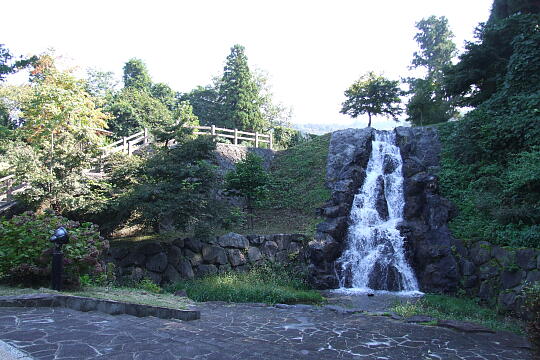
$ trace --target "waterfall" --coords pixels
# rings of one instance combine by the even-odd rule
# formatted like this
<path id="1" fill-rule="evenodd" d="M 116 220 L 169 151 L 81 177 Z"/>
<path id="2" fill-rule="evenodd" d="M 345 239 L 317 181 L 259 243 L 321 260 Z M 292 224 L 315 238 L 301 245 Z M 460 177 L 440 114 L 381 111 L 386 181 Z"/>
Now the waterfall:
<path id="1" fill-rule="evenodd" d="M 403 245 L 404 239 L 396 227 L 403 218 L 403 211 L 405 202 L 403 191 L 402 160 L 399 148 L 396 145 L 394 131 L 375 131 L 372 146 L 372 152 L 369 159 L 364 183 L 354 198 L 350 214 L 345 250 L 336 263 L 341 288 L 353 288 L 350 290 L 367 291 L 378 290 L 412 292 L 418 292 L 418 285 L 415 275 L 406 259 Z"/>

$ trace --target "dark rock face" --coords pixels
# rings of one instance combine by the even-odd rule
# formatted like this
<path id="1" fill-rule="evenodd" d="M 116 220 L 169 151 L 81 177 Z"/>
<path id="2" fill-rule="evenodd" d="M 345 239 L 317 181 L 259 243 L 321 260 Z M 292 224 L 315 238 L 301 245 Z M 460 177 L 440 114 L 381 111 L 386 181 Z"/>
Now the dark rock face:
<path id="1" fill-rule="evenodd" d="M 159 273 L 163 272 L 166 269 L 168 262 L 167 256 L 163 253 L 159 253 L 159 254 L 154 255 L 147 260 L 146 267 L 148 270 Z"/>
<path id="2" fill-rule="evenodd" d="M 373 271 L 370 275 L 368 285 L 371 289 L 380 290 L 394 291 L 398 291 L 402 290 L 400 285 L 402 276 L 393 264 L 384 264 L 377 262 L 374 267 Z M 383 273 L 386 276 L 382 276 Z"/>
<path id="3" fill-rule="evenodd" d="M 223 265 L 228 263 L 227 256 L 223 248 L 216 246 L 211 245 L 202 247 L 202 256 L 205 263 Z"/>
<path id="4" fill-rule="evenodd" d="M 248 239 L 244 236 L 239 234 L 233 233 L 229 233 L 227 234 L 222 236 L 217 239 L 217 243 L 222 247 L 234 248 L 241 249 L 246 249 L 249 247 L 249 243 Z"/>
<path id="5" fill-rule="evenodd" d="M 447 224 L 456 212 L 455 207 L 438 193 L 437 172 L 439 168 L 440 144 L 436 130 L 432 128 L 411 128 L 399 127 L 395 130 L 397 143 L 403 159 L 404 191 L 405 197 L 404 220 L 399 227 L 401 233 L 405 238 L 405 245 L 408 259 L 417 276 L 422 291 L 437 292 L 452 292 L 456 290 L 460 279 L 460 268 L 454 255 L 465 255 L 467 251 L 462 244 L 451 236 Z M 354 196 L 365 180 L 365 169 L 371 153 L 372 129 L 351 129 L 335 132 L 331 138 L 327 168 L 327 184 L 332 192 L 332 198 L 318 213 L 327 217 L 326 221 L 318 225 L 315 239 L 309 245 L 309 253 L 311 264 L 309 271 L 310 280 L 313 285 L 320 288 L 332 288 L 338 285 L 334 263 L 343 250 L 346 236 L 347 221 Z M 370 286 L 375 289 L 399 290 L 399 273 L 396 269 L 388 268 L 388 276 L 383 279 L 377 273 L 383 273 L 382 268 L 374 271 L 370 281 Z M 388 210 L 384 195 L 384 184 L 381 177 L 377 182 L 377 211 L 383 219 L 388 217 Z M 390 157 L 386 157 L 383 164 L 383 172 L 388 173 L 394 171 L 398 164 Z M 475 264 L 470 263 L 468 271 L 472 274 Z"/>
<path id="6" fill-rule="evenodd" d="M 384 220 L 388 220 L 389 215 L 387 202 L 385 196 L 384 178 L 381 175 L 377 178 L 375 191 L 376 193 L 376 209 L 380 217 Z"/>
<path id="7" fill-rule="evenodd" d="M 327 164 L 327 174 L 326 183 L 332 194 L 331 199 L 318 211 L 320 215 L 324 216 L 328 219 L 317 226 L 317 232 L 313 241 L 308 244 L 308 255 L 311 263 L 308 268 L 309 280 L 314 287 L 321 289 L 336 288 L 339 284 L 334 266 L 334 262 L 342 252 L 347 228 L 347 221 L 354 196 L 365 179 L 365 169 L 371 153 L 372 137 L 373 130 L 369 128 L 363 129 L 349 129 L 333 132 L 330 143 Z"/>
<path id="8" fill-rule="evenodd" d="M 436 174 L 439 168 L 440 143 L 435 129 L 418 127 L 413 128 L 399 127 L 396 130 L 396 138 L 403 160 L 404 189 L 405 197 L 404 220 L 400 227 L 401 234 L 405 237 L 409 260 L 416 274 L 422 291 L 429 292 L 452 292 L 456 290 L 460 279 L 460 270 L 454 254 L 465 255 L 466 250 L 460 241 L 453 238 L 447 226 L 448 221 L 453 217 L 456 212 L 455 208 L 451 202 L 439 195 Z M 467 264 L 470 273 L 472 264 Z"/>

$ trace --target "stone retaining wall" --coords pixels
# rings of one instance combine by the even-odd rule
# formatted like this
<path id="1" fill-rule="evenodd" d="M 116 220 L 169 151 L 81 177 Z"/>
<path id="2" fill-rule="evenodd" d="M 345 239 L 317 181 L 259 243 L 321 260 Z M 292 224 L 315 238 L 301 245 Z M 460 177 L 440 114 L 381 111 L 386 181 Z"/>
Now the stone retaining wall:
<path id="1" fill-rule="evenodd" d="M 117 264 L 119 280 L 137 281 L 145 277 L 149 278 L 157 284 L 164 284 L 206 275 L 220 273 L 232 270 L 239 271 L 246 271 L 250 266 L 266 261 L 281 263 L 286 263 L 293 259 L 303 258 L 304 254 L 303 248 L 308 239 L 305 235 L 299 234 L 251 235 L 245 236 L 238 234 L 230 233 L 205 242 L 191 238 L 177 239 L 169 243 L 161 242 L 146 242 L 139 244 L 129 242 L 113 244 L 110 250 L 108 260 Z"/>
<path id="2" fill-rule="evenodd" d="M 501 310 L 523 315 L 523 300 L 520 296 L 521 291 L 526 283 L 532 283 L 540 281 L 540 250 L 525 248 L 521 249 L 503 248 L 484 241 L 480 241 L 467 248 L 467 254 L 459 260 L 462 276 L 461 286 L 469 296 L 477 297 L 493 305 L 497 304 Z"/>

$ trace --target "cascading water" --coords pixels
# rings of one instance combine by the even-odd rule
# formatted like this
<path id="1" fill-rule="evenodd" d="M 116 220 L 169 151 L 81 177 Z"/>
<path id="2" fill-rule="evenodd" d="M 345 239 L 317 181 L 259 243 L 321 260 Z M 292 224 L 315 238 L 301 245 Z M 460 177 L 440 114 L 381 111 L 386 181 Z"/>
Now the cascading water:
<path id="1" fill-rule="evenodd" d="M 346 249 L 336 264 L 341 288 L 352 288 L 359 291 L 367 291 L 378 290 L 414 292 L 418 292 L 418 284 L 415 276 L 405 257 L 403 242 L 403 238 L 396 227 L 403 217 L 404 199 L 403 189 L 402 160 L 399 148 L 395 144 L 395 135 L 393 131 L 375 131 L 372 146 L 372 152 L 367 166 L 364 184 L 355 196 L 350 215 Z"/>

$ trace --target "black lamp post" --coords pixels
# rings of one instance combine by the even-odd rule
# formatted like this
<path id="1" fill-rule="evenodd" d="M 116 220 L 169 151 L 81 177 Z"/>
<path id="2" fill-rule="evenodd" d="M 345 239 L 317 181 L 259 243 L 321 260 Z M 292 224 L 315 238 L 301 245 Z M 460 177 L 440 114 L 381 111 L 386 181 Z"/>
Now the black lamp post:
<path id="1" fill-rule="evenodd" d="M 50 240 L 54 245 L 52 261 L 52 289 L 54 290 L 61 291 L 62 287 L 63 259 L 62 245 L 67 244 L 69 240 L 69 235 L 67 231 L 64 227 L 59 227 L 54 233 Z"/>

